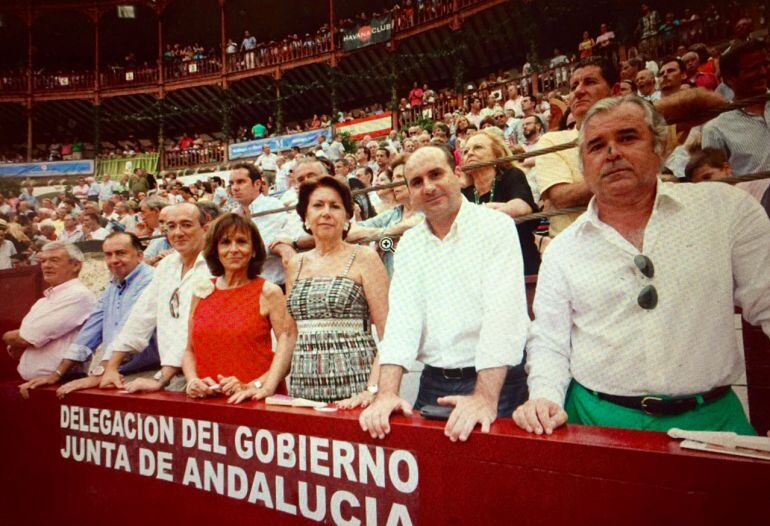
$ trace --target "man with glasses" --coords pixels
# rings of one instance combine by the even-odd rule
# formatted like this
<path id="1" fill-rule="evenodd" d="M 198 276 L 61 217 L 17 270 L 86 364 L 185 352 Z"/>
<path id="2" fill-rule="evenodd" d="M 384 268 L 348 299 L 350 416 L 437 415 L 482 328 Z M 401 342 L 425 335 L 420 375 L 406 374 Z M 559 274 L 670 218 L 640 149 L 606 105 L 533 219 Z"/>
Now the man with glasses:
<path id="1" fill-rule="evenodd" d="M 665 119 L 647 102 L 635 96 L 608 98 L 595 104 L 583 118 L 578 145 L 584 179 L 593 196 L 585 213 L 551 242 L 542 262 L 534 304 L 535 318 L 527 347 L 530 399 L 512 414 L 517 424 L 531 433 L 549 433 L 567 421 L 591 425 L 665 431 L 674 428 L 754 433 L 732 388 L 742 375 L 744 361 L 735 339 L 734 305 L 740 306 L 747 321 L 770 333 L 770 222 L 758 203 L 750 195 L 724 184 L 678 185 L 658 181 L 667 137 Z"/>
<path id="2" fill-rule="evenodd" d="M 175 252 L 167 256 L 158 264 L 151 281 L 134 306 L 123 328 L 107 350 L 111 357 L 100 383 L 101 388 L 124 388 L 129 392 L 156 391 L 168 386 L 172 390 L 182 390 L 183 378 L 176 375 L 181 371 L 182 357 L 187 345 L 189 310 L 192 298 L 193 286 L 202 280 L 210 279 L 211 275 L 202 253 L 204 242 L 206 215 L 197 205 L 189 203 L 168 206 L 163 209 L 166 219 L 165 226 L 170 244 Z M 161 370 L 152 378 L 139 378 L 124 385 L 118 368 L 129 353 L 140 352 L 147 347 L 156 328 Z"/>

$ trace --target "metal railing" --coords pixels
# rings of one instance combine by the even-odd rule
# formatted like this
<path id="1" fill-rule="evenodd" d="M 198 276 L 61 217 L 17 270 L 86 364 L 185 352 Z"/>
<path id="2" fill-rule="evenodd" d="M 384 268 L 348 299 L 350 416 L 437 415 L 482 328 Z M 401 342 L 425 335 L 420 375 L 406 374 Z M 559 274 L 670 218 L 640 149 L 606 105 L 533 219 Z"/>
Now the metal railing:
<path id="1" fill-rule="evenodd" d="M 191 148 L 184 150 L 168 150 L 164 152 L 164 156 L 165 160 L 164 165 L 165 169 L 192 168 L 201 165 L 221 163 L 225 161 L 225 145 L 217 146 L 206 146 L 199 148 Z"/>
<path id="2" fill-rule="evenodd" d="M 115 67 L 101 73 L 100 78 L 101 86 L 105 88 L 153 84 L 158 82 L 158 69 L 155 67 L 141 67 L 133 68 Z"/>

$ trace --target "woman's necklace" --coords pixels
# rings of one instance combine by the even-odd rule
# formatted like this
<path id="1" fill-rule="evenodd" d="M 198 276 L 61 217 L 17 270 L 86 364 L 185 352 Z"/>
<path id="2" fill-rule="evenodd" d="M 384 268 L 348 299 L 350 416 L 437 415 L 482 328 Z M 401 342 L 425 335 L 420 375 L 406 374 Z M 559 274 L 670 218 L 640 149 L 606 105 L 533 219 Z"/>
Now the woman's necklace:
<path id="1" fill-rule="evenodd" d="M 490 197 L 488 202 L 494 202 L 494 199 L 497 181 L 497 175 L 495 175 L 493 181 L 491 189 L 489 193 Z M 474 200 L 475 204 L 479 204 L 480 197 L 476 188 L 474 186 Z"/>

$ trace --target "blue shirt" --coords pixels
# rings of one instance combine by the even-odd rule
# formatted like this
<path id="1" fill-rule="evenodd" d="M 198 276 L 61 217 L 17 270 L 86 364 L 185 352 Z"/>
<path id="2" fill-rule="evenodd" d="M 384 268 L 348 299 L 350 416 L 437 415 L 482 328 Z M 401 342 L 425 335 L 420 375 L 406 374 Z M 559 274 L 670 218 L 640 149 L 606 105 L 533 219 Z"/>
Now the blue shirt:
<path id="1" fill-rule="evenodd" d="M 151 258 L 157 256 L 160 252 L 168 250 L 172 248 L 165 235 L 162 237 L 156 238 L 151 240 L 144 252 L 144 258 Z"/>
<path id="2" fill-rule="evenodd" d="M 403 206 L 399 205 L 389 210 L 387 210 L 369 219 L 358 222 L 357 224 L 363 227 L 385 229 L 391 226 L 399 224 L 403 218 Z M 392 278 L 394 270 L 394 257 L 397 241 L 396 239 L 392 250 L 383 250 L 381 258 L 389 276 Z M 422 212 L 415 212 L 417 216 L 424 217 Z"/>
<path id="3" fill-rule="evenodd" d="M 123 282 L 119 282 L 114 278 L 103 293 L 77 336 L 65 353 L 64 358 L 84 363 L 101 344 L 106 351 L 125 323 L 134 305 L 144 290 L 151 282 L 153 275 L 153 268 L 141 262 L 126 278 Z M 155 336 L 154 335 L 146 349 L 121 366 L 120 373 L 126 374 L 159 366 L 159 358 Z M 102 360 L 109 360 L 110 356 L 106 352 Z"/>

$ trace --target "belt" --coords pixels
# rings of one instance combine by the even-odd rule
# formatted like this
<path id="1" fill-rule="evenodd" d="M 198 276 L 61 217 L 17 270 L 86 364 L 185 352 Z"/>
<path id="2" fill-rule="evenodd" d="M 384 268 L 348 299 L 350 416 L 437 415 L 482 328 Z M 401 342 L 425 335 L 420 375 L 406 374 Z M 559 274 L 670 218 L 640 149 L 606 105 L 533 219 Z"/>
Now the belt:
<path id="1" fill-rule="evenodd" d="M 423 373 L 437 378 L 441 378 L 449 380 L 459 380 L 476 378 L 476 371 L 474 367 L 469 367 L 453 369 L 446 369 L 425 365 L 424 368 Z"/>
<path id="2" fill-rule="evenodd" d="M 656 396 L 641 396 L 635 397 L 611 395 L 592 391 L 591 392 L 601 399 L 621 406 L 642 411 L 649 415 L 658 416 L 669 416 L 678 415 L 694 409 L 700 405 L 708 404 L 726 395 L 730 390 L 730 386 L 721 386 L 704 393 L 685 397 L 669 398 L 664 398 Z"/>

